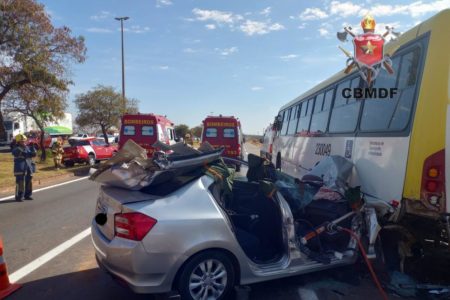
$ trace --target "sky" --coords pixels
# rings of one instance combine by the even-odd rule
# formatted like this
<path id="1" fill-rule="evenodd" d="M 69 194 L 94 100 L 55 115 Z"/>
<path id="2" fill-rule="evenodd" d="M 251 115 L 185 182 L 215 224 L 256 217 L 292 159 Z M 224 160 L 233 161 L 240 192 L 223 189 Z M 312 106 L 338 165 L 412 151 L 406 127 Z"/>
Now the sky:
<path id="1" fill-rule="evenodd" d="M 186 124 L 191 127 L 199 125 L 206 116 L 212 114 L 232 115 L 239 117 L 245 134 L 261 134 L 283 105 L 345 67 L 346 58 L 338 48 L 339 44 L 348 50 L 352 50 L 352 42 L 340 43 L 335 34 L 349 24 L 355 32 L 361 32 L 359 23 L 365 14 L 371 13 L 377 22 L 377 33 L 383 33 L 386 25 L 393 26 L 395 31 L 403 32 L 440 11 L 450 7 L 450 0 L 424 1 L 357 1 L 241 0 L 66 0 L 46 0 L 42 2 L 56 27 L 69 26 L 74 34 L 86 37 L 87 58 L 84 64 L 70 65 L 70 71 L 74 84 L 70 89 L 68 111 L 76 115 L 77 111 L 73 101 L 77 94 L 84 93 L 99 85 L 112 86 L 121 93 L 121 68 L 120 23 L 113 18 L 127 16 L 131 18 L 124 22 L 126 96 L 138 99 L 140 112 L 165 115 L 176 124 Z"/>

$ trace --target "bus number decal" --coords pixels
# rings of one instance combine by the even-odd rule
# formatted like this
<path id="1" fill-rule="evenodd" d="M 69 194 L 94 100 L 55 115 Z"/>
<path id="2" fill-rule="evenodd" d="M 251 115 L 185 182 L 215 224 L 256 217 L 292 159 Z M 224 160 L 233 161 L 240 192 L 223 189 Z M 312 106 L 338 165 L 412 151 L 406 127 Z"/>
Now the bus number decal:
<path id="1" fill-rule="evenodd" d="M 316 148 L 315 153 L 316 155 L 325 156 L 329 156 L 331 153 L 331 144 L 327 144 L 320 143 L 316 144 Z"/>

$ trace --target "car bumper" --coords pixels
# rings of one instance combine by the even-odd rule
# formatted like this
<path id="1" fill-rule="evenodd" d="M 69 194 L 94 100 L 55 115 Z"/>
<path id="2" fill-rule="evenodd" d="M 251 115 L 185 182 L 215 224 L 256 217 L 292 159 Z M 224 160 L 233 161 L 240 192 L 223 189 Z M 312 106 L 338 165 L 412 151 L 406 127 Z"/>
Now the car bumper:
<path id="1" fill-rule="evenodd" d="M 96 257 L 99 267 L 121 282 L 126 284 L 130 289 L 136 293 L 164 293 L 172 291 L 172 281 L 177 269 L 174 263 L 174 259 L 168 255 L 165 256 L 160 254 L 154 255 L 148 253 L 141 242 L 132 241 L 119 238 L 115 238 L 110 241 L 98 230 L 97 225 L 94 220 L 91 227 L 92 231 L 91 235 Z"/>

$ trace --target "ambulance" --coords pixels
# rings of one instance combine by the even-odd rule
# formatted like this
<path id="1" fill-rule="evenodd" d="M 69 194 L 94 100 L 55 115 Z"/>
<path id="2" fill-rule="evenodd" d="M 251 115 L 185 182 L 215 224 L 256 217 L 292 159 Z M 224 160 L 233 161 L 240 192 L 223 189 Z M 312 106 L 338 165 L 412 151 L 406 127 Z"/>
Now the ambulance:
<path id="1" fill-rule="evenodd" d="M 235 159 L 243 160 L 243 147 L 244 139 L 239 119 L 232 116 L 224 116 L 221 115 L 217 116 L 207 116 L 203 121 L 202 142 L 208 141 L 214 148 L 224 147 L 225 149 L 223 156 Z M 237 171 L 240 171 L 240 163 L 236 162 L 232 164 L 235 165 Z"/>
<path id="2" fill-rule="evenodd" d="M 152 156 L 155 150 L 152 145 L 156 142 L 159 141 L 168 145 L 175 144 L 177 139 L 175 134 L 174 123 L 164 116 L 150 113 L 151 114 L 126 114 L 122 116 L 121 123 L 121 128 L 119 138 L 119 148 L 120 150 L 129 138 L 147 150 L 148 157 Z"/>

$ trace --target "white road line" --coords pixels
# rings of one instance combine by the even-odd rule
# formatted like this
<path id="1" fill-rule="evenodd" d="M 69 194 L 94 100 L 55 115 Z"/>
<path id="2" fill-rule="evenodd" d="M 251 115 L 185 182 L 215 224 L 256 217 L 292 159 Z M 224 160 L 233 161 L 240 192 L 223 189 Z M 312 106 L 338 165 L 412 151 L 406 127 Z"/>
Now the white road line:
<path id="1" fill-rule="evenodd" d="M 50 186 L 34 190 L 33 189 L 33 193 L 49 189 L 61 186 L 75 182 L 83 180 L 88 178 L 90 176 L 85 176 L 87 177 L 84 177 L 69 181 L 65 182 Z M 14 198 L 15 197 L 13 194 L 12 196 L 8 196 L 3 198 L 0 198 L 0 202 L 3 201 L 9 200 Z"/>
<path id="2" fill-rule="evenodd" d="M 88 236 L 89 236 L 91 232 L 91 228 L 88 228 L 83 231 L 65 242 L 36 259 L 30 263 L 26 265 L 10 275 L 9 278 L 11 282 L 16 282 L 23 278 L 43 265 L 83 239 Z"/>

